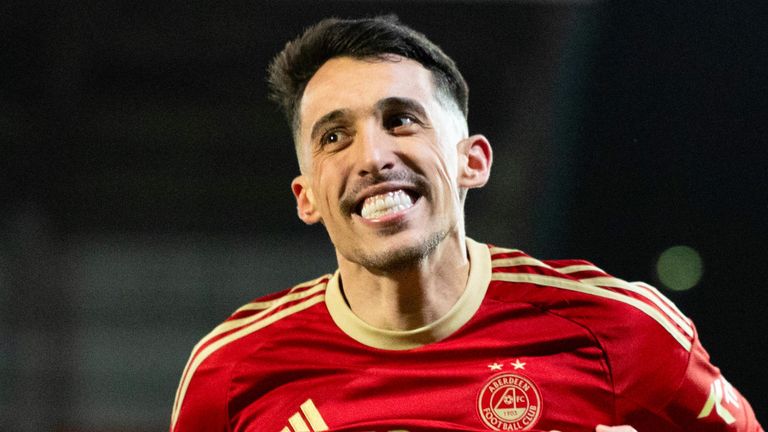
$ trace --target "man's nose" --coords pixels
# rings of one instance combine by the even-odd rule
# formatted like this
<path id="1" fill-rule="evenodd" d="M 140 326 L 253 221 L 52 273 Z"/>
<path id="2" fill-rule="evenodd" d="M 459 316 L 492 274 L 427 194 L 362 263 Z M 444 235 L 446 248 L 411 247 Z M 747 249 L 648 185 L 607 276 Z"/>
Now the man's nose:
<path id="1" fill-rule="evenodd" d="M 380 173 L 380 172 L 394 167 L 397 159 L 395 149 L 396 145 L 395 138 L 388 133 L 379 125 L 369 124 L 358 129 L 358 134 L 353 145 L 355 148 L 358 167 L 358 175 L 363 176 Z"/>

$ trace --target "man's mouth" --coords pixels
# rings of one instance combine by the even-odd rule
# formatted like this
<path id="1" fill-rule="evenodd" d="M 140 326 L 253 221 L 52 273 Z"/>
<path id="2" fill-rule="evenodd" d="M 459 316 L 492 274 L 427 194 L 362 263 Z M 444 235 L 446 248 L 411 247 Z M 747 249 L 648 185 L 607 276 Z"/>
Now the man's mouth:
<path id="1" fill-rule="evenodd" d="M 388 215 L 406 210 L 414 206 L 414 201 L 418 199 L 418 195 L 412 193 L 401 189 L 398 189 L 366 198 L 362 203 L 358 213 L 365 219 L 372 220 L 379 219 Z"/>

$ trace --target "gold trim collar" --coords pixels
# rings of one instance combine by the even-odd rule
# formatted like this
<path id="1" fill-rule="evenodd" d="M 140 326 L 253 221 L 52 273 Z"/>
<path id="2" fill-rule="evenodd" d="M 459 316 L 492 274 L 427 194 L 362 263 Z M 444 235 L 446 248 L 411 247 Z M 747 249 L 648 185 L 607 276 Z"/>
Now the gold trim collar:
<path id="1" fill-rule="evenodd" d="M 340 329 L 354 340 L 371 347 L 388 350 L 404 350 L 416 348 L 448 337 L 469 321 L 478 309 L 485 295 L 491 279 L 491 260 L 488 247 L 467 237 L 466 242 L 470 267 L 467 285 L 465 291 L 448 313 L 439 319 L 425 326 L 415 329 L 404 331 L 383 330 L 369 325 L 355 315 L 344 300 L 339 283 L 339 271 L 337 270 L 329 282 L 326 292 L 325 302 L 333 320 Z"/>

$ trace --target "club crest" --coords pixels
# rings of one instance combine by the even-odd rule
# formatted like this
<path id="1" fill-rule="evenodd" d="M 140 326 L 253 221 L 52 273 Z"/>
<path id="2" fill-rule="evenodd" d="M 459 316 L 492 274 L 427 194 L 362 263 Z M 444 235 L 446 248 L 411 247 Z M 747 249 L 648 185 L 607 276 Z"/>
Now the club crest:
<path id="1" fill-rule="evenodd" d="M 542 401 L 540 391 L 530 379 L 522 375 L 514 373 L 501 373 L 491 377 L 482 388 L 478 397 L 478 413 L 485 424 L 494 430 L 515 431 L 532 429 L 537 422 L 542 412 Z"/>

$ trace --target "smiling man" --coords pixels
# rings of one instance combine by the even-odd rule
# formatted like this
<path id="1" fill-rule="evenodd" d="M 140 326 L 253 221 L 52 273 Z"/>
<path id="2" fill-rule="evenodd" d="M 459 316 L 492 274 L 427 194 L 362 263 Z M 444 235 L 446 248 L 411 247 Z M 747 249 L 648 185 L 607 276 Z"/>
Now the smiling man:
<path id="1" fill-rule="evenodd" d="M 274 98 L 282 105 L 292 126 L 301 173 L 291 184 L 300 219 L 309 224 L 323 223 L 335 248 L 338 271 L 244 305 L 196 345 L 182 376 L 172 414 L 171 431 L 472 431 L 493 430 L 632 431 L 631 426 L 606 427 L 599 424 L 630 424 L 640 431 L 762 431 L 747 401 L 711 365 L 691 322 L 649 284 L 622 282 L 586 261 L 539 261 L 518 250 L 481 244 L 465 237 L 463 207 L 468 189 L 482 187 L 489 178 L 492 159 L 491 144 L 481 135 L 469 135 L 467 128 L 467 86 L 452 60 L 426 38 L 390 17 L 356 20 L 325 19 L 288 44 L 269 67 Z"/>
<path id="2" fill-rule="evenodd" d="M 308 224 L 322 221 L 334 245 L 344 285 L 361 288 L 344 291 L 345 298 L 357 315 L 376 328 L 395 330 L 407 330 L 421 327 L 444 317 L 465 290 L 469 266 L 466 251 L 463 221 L 463 202 L 466 189 L 482 186 L 487 181 L 491 163 L 491 148 L 483 136 L 467 137 L 463 113 L 449 98 L 437 96 L 431 72 L 416 61 L 391 54 L 379 59 L 359 60 L 348 57 L 332 58 L 322 65 L 308 82 L 299 107 L 300 126 L 297 132 L 302 173 L 291 185 L 297 198 L 299 215 Z"/>

